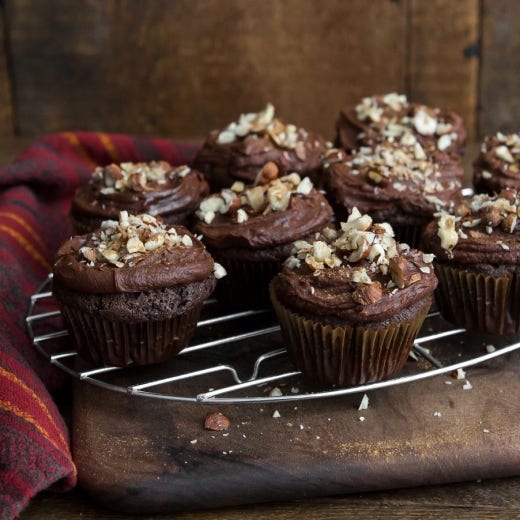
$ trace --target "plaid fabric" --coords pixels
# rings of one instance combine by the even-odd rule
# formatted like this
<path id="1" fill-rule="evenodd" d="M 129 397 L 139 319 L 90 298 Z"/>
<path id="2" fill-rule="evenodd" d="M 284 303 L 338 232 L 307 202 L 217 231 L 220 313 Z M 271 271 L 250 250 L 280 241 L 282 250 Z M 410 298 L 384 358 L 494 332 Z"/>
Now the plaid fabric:
<path id="1" fill-rule="evenodd" d="M 87 181 L 94 167 L 115 162 L 163 159 L 175 164 L 190 163 L 196 150 L 194 144 L 176 144 L 170 140 L 88 132 L 68 132 L 46 136 L 36 141 L 12 163 L 0 169 L 0 520 L 11 519 L 20 513 L 36 493 L 44 489 L 67 490 L 76 484 L 76 470 L 71 457 L 67 427 L 50 395 L 61 390 L 66 377 L 35 351 L 26 332 L 25 321 L 29 299 L 50 271 L 54 253 L 58 247 L 72 232 L 68 217 L 70 198 L 78 185 Z"/>

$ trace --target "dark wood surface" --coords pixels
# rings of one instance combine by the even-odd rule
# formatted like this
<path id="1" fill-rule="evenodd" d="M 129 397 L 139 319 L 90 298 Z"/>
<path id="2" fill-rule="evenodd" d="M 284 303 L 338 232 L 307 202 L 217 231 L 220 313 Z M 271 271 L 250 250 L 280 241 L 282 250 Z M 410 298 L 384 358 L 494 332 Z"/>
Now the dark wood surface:
<path id="1" fill-rule="evenodd" d="M 29 0 L 4 0 L 0 5 L 0 133 L 33 137 L 48 132 L 87 129 L 202 139 L 210 129 L 227 124 L 241 112 L 261 109 L 267 101 L 273 101 L 282 117 L 331 137 L 339 108 L 366 95 L 396 90 L 407 93 L 411 98 L 458 111 L 464 117 L 470 137 L 499 129 L 516 130 L 520 106 L 517 94 L 520 26 L 519 5 L 515 0 L 398 0 L 351 1 L 331 0 L 249 0 L 168 1 L 109 0 L 105 2 L 75 1 L 73 9 L 67 0 L 36 2 Z"/>
<path id="2" fill-rule="evenodd" d="M 368 411 L 357 411 L 360 395 L 331 400 L 259 405 L 204 405 L 168 402 L 119 394 L 79 382 L 75 387 L 72 425 L 74 457 L 80 473 L 80 488 L 66 495 L 44 494 L 36 498 L 20 518 L 129 518 L 148 512 L 145 518 L 159 518 L 153 511 L 170 512 L 160 518 L 196 519 L 239 518 L 341 518 L 351 515 L 357 518 L 516 518 L 520 516 L 519 477 L 495 479 L 498 475 L 517 474 L 520 468 L 519 390 L 516 383 L 520 369 L 520 352 L 515 353 L 467 370 L 472 390 L 463 390 L 463 381 L 453 380 L 447 375 L 411 384 L 371 392 Z M 220 410 L 232 420 L 228 434 L 207 431 L 202 427 L 206 412 Z M 125 374 L 110 379 L 117 384 L 125 382 Z M 278 420 L 272 417 L 274 408 L 282 414 Z M 483 351 L 482 342 L 471 342 Z M 439 482 L 455 482 L 450 485 L 434 485 Z M 182 511 L 186 507 L 195 507 L 197 511 Z M 373 493 L 362 489 L 381 489 Z"/>
<path id="3" fill-rule="evenodd" d="M 465 389 L 466 379 L 456 380 L 449 374 L 412 383 L 371 391 L 368 410 L 357 410 L 363 394 L 274 403 L 206 405 L 135 397 L 80 382 L 74 386 L 72 428 L 72 448 L 81 486 L 98 502 L 119 511 L 149 513 L 240 505 L 425 485 L 449 483 L 520 475 L 520 390 L 517 383 L 520 372 L 520 351 L 468 369 L 466 376 L 472 387 Z M 279 335 L 233 344 L 193 359 L 183 356 L 172 361 L 171 365 L 140 370 L 136 373 L 118 373 L 106 378 L 109 382 L 123 386 L 162 378 L 174 369 L 181 373 L 221 363 L 231 363 L 239 373 L 249 374 L 256 350 L 272 340 L 274 348 L 284 344 Z M 474 357 L 485 352 L 483 343 L 492 341 L 472 334 L 427 345 L 436 357 L 447 364 L 458 356 L 450 354 L 459 348 L 461 356 Z M 210 386 L 221 387 L 230 383 L 227 373 L 215 373 L 205 381 L 184 380 L 177 386 L 161 388 L 168 393 L 193 396 Z M 232 423 L 226 432 L 207 431 L 203 426 L 206 413 L 222 411 Z M 302 390 L 307 386 L 304 381 L 293 379 L 279 387 L 290 396 L 291 384 Z M 433 318 L 426 323 L 435 330 L 445 330 L 446 323 Z M 410 361 L 401 373 L 415 370 L 418 362 Z M 498 348 L 498 338 L 492 338 Z"/>
<path id="4" fill-rule="evenodd" d="M 520 76 L 520 3 L 514 0 L 483 0 L 482 34 L 482 60 L 480 86 L 480 126 L 479 130 L 481 134 L 493 133 L 497 131 L 510 132 L 518 132 L 520 128 L 520 98 L 519 94 Z"/>
<path id="5" fill-rule="evenodd" d="M 427 100 L 432 104 L 456 111 L 464 115 L 465 122 L 470 140 L 475 139 L 477 95 L 479 60 L 478 54 L 475 50 L 479 40 L 479 0 L 465 0 L 454 2 L 447 0 L 432 2 L 421 0 L 411 0 L 410 21 L 409 27 L 410 33 L 409 51 L 410 55 L 409 91 L 412 99 Z"/>
<path id="6" fill-rule="evenodd" d="M 5 44 L 6 40 L 6 31 L 4 11 L 0 2 L 0 139 L 6 136 L 13 136 L 15 131 L 13 117 L 13 108 L 11 87 L 7 61 L 8 53 L 7 48 Z"/>

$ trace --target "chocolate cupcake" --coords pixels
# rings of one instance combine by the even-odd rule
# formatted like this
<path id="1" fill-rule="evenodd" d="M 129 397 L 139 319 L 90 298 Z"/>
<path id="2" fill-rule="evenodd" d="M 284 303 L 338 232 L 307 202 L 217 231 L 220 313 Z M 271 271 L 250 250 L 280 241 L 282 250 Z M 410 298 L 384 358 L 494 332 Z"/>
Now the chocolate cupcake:
<path id="1" fill-rule="evenodd" d="M 456 161 L 463 152 L 466 139 L 466 134 L 461 117 L 453 112 L 408 101 L 405 95 L 390 93 L 389 94 L 363 98 L 357 106 L 343 108 L 336 123 L 336 145 L 347 150 L 352 150 L 365 145 L 371 146 L 384 141 L 402 140 L 405 136 L 413 135 L 421 145 L 428 157 L 445 163 L 447 156 Z"/>
<path id="2" fill-rule="evenodd" d="M 517 133 L 505 135 L 499 132 L 495 135 L 486 137 L 481 147 L 480 153 L 474 163 L 474 173 L 473 182 L 474 188 L 477 193 L 486 193 L 491 194 L 498 193 L 505 188 L 509 188 L 520 189 L 520 133 Z"/>
<path id="3" fill-rule="evenodd" d="M 388 223 L 374 224 L 370 216 L 362 214 L 355 208 L 346 222 L 341 224 L 341 231 L 326 233 L 325 239 L 312 242 L 298 241 L 294 243 L 293 254 L 287 260 L 282 271 L 271 281 L 270 292 L 275 311 L 279 319 L 290 359 L 307 378 L 327 385 L 346 386 L 366 383 L 386 379 L 399 371 L 406 361 L 415 338 L 431 305 L 432 295 L 437 283 L 431 262 L 433 257 L 395 241 L 392 229 Z"/>
<path id="4" fill-rule="evenodd" d="M 495 196 L 480 194 L 464 200 L 453 214 L 440 213 L 425 229 L 424 248 L 435 255 L 435 268 L 439 281 L 436 297 L 441 314 L 449 321 L 470 331 L 493 334 L 520 333 L 520 227 L 518 223 L 520 208 L 520 193 L 516 190 L 508 189 Z"/>
<path id="5" fill-rule="evenodd" d="M 228 276 L 219 284 L 216 294 L 218 298 L 229 307 L 263 307 L 270 304 L 268 289 L 269 280 L 280 270 L 284 260 L 289 256 L 293 241 L 302 238 L 309 239 L 329 224 L 333 212 L 324 196 L 314 188 L 309 178 L 302 178 L 296 173 L 278 177 L 278 167 L 273 163 L 267 163 L 260 172 L 255 185 L 247 186 L 237 180 L 230 189 L 225 189 L 204 199 L 197 214 L 200 220 L 194 228 L 202 237 L 213 257 L 226 269 Z"/>
<path id="6" fill-rule="evenodd" d="M 463 170 L 459 162 L 436 163 L 427 157 L 420 143 L 410 133 L 405 139 L 406 144 L 395 142 L 385 142 L 371 146 L 364 146 L 348 154 L 340 150 L 334 149 L 328 151 L 324 158 L 323 184 L 328 198 L 340 220 L 345 218 L 355 206 L 362 212 L 370 214 L 376 221 L 389 222 L 393 227 L 399 241 L 406 242 L 413 247 L 419 247 L 423 227 L 430 221 L 435 212 L 449 210 L 461 197 L 461 185 Z"/>
<path id="7" fill-rule="evenodd" d="M 186 345 L 194 331 L 203 302 L 214 290 L 216 279 L 226 273 L 213 260 L 200 241 L 181 225 L 164 225 L 153 216 L 146 214 L 134 216 L 121 211 L 118 221 L 104 221 L 99 229 L 92 233 L 70 238 L 59 249 L 53 271 L 53 293 L 59 303 L 65 323 L 81 357 L 95 364 L 123 366 L 152 364 L 169 359 Z"/>
<path id="8" fill-rule="evenodd" d="M 190 217 L 198 206 L 201 199 L 209 193 L 209 187 L 202 173 L 185 165 L 174 167 L 164 160 L 150 163 L 131 163 L 111 164 L 105 167 L 96 167 L 88 183 L 77 189 L 72 200 L 70 214 L 75 231 L 79 234 L 91 232 L 100 226 L 102 221 L 117 219 L 120 211 L 126 211 L 133 214 L 144 213 L 162 217 L 164 222 L 187 225 Z"/>
<path id="9" fill-rule="evenodd" d="M 275 162 L 284 173 L 296 172 L 303 176 L 309 176 L 315 183 L 320 169 L 320 156 L 327 148 L 327 144 L 322 137 L 292 124 L 287 124 L 274 117 L 274 107 L 269 103 L 265 109 L 258 113 L 248 113 L 240 115 L 239 119 L 221 130 L 215 130 L 210 133 L 194 160 L 194 166 L 205 173 L 214 191 L 230 187 L 236 179 L 250 185 L 254 182 L 259 169 L 269 161 Z"/>

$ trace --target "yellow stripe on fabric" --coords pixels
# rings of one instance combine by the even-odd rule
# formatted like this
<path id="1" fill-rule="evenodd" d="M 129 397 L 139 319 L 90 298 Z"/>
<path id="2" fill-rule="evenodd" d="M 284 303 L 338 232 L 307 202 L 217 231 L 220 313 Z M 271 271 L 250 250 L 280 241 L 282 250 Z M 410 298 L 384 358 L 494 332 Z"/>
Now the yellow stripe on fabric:
<path id="1" fill-rule="evenodd" d="M 120 158 L 119 153 L 112 140 L 108 135 L 101 133 L 96 134 L 107 152 L 110 156 L 113 162 L 117 163 L 120 162 Z"/>
<path id="2" fill-rule="evenodd" d="M 63 436 L 59 428 L 45 405 L 35 392 L 14 374 L 1 367 L 0 368 L 0 375 L 12 382 L 22 389 L 38 403 L 38 405 L 50 422 L 54 427 L 60 440 L 66 448 L 67 446 L 67 442 Z"/>
<path id="3" fill-rule="evenodd" d="M 17 416 L 18 417 L 31 424 L 53 445 L 56 450 L 63 452 L 63 447 L 58 446 L 55 442 L 49 435 L 47 431 L 35 420 L 35 418 L 23 410 L 8 401 L 0 400 L 0 408 Z"/>
<path id="4" fill-rule="evenodd" d="M 89 155 L 86 150 L 82 145 L 78 138 L 74 133 L 70 132 L 63 132 L 61 135 L 67 139 L 71 145 L 73 147 L 80 157 L 82 157 L 85 161 L 94 166 L 98 165 L 97 161 L 93 160 L 95 159 Z"/>
<path id="5" fill-rule="evenodd" d="M 33 237 L 43 249 L 45 249 L 45 245 L 39 234 L 35 232 L 33 228 L 23 219 L 15 213 L 11 212 L 0 211 L 0 217 L 4 217 L 9 218 L 15 221 L 23 227 L 31 236 L 32 239 Z"/>
<path id="6" fill-rule="evenodd" d="M 3 231 L 7 233 L 13 238 L 39 263 L 47 270 L 45 271 L 50 271 L 51 266 L 48 262 L 19 232 L 4 224 L 0 224 L 0 231 Z"/>

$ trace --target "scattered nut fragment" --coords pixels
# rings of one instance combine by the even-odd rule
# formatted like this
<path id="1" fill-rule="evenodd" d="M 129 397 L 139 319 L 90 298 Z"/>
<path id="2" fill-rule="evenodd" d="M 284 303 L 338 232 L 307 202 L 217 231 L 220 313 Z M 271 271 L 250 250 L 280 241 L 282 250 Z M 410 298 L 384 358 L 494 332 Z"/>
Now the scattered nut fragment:
<path id="1" fill-rule="evenodd" d="M 225 268 L 220 264 L 216 262 L 214 264 L 213 273 L 215 277 L 217 280 L 222 278 L 226 276 L 227 272 Z"/>
<path id="2" fill-rule="evenodd" d="M 226 213 L 232 213 L 237 211 L 240 207 L 240 199 L 234 191 L 230 189 L 221 189 L 220 195 L 225 203 L 219 207 L 219 212 L 223 214 Z"/>
<path id="3" fill-rule="evenodd" d="M 419 134 L 427 136 L 432 135 L 435 133 L 437 126 L 437 119 L 431 116 L 423 109 L 419 109 L 413 118 L 413 123 L 415 128 Z"/>
<path id="4" fill-rule="evenodd" d="M 236 193 L 240 193 L 244 191 L 245 190 L 245 186 L 244 182 L 240 181 L 235 181 L 232 185 L 230 189 Z"/>
<path id="5" fill-rule="evenodd" d="M 273 387 L 269 394 L 270 397 L 278 397 L 283 395 L 283 394 L 279 387 Z"/>
<path id="6" fill-rule="evenodd" d="M 383 289 L 380 282 L 376 280 L 376 282 L 367 285 L 363 284 L 358 285 L 358 286 L 351 296 L 353 301 L 362 305 L 369 305 L 378 301 L 382 298 L 383 294 Z"/>
<path id="7" fill-rule="evenodd" d="M 365 393 L 363 396 L 359 405 L 358 408 L 359 411 L 366 410 L 368 409 L 369 402 L 369 398 L 367 394 Z"/>
<path id="8" fill-rule="evenodd" d="M 403 257 L 397 257 L 390 259 L 389 268 L 392 280 L 399 289 L 401 289 L 416 282 L 422 278 L 421 273 L 416 271 L 412 263 Z"/>
<path id="9" fill-rule="evenodd" d="M 267 184 L 271 181 L 277 178 L 279 173 L 279 169 L 276 163 L 269 161 L 262 168 L 257 175 L 254 184 L 255 186 L 260 185 Z"/>
<path id="10" fill-rule="evenodd" d="M 447 214 L 443 214 L 439 216 L 438 229 L 438 236 L 441 241 L 441 247 L 446 250 L 452 250 L 458 242 L 459 236 L 455 229 L 455 218 L 451 215 Z"/>
<path id="11" fill-rule="evenodd" d="M 86 247 L 82 247 L 79 251 L 87 260 L 91 262 L 95 262 L 97 258 L 96 252 L 95 249 L 88 247 L 84 246 Z"/>
<path id="12" fill-rule="evenodd" d="M 255 212 L 261 212 L 265 206 L 266 200 L 264 190 L 261 186 L 256 186 L 256 187 L 246 190 L 245 195 L 248 203 Z"/>
<path id="13" fill-rule="evenodd" d="M 126 246 L 129 253 L 143 252 L 146 250 L 144 245 L 142 241 L 136 236 L 132 236 L 127 242 L 127 246 Z"/>
<path id="14" fill-rule="evenodd" d="M 437 146 L 439 150 L 443 151 L 447 149 L 451 146 L 452 140 L 452 138 L 450 134 L 444 134 L 439 138 L 437 142 Z"/>
<path id="15" fill-rule="evenodd" d="M 249 218 L 247 212 L 241 208 L 237 210 L 237 222 L 240 223 L 246 222 L 248 219 Z"/>
<path id="16" fill-rule="evenodd" d="M 491 205 L 483 208 L 480 212 L 481 217 L 482 221 L 485 226 L 497 227 L 501 223 L 502 217 L 500 213 L 500 209 L 497 206 Z"/>
<path id="17" fill-rule="evenodd" d="M 498 146 L 495 150 L 495 155 L 500 159 L 508 163 L 514 163 L 514 158 L 511 152 L 507 146 L 503 145 L 502 146 Z"/>
<path id="18" fill-rule="evenodd" d="M 501 225 L 503 230 L 511 234 L 513 233 L 516 227 L 517 222 L 518 218 L 516 214 L 512 213 L 510 213 L 503 220 Z"/>
<path id="19" fill-rule="evenodd" d="M 215 431 L 224 431 L 228 429 L 230 425 L 230 421 L 225 415 L 220 412 L 212 412 L 207 414 L 204 423 L 204 428 L 208 430 Z"/>
<path id="20" fill-rule="evenodd" d="M 269 203 L 271 207 L 274 211 L 282 211 L 286 210 L 289 205 L 290 195 L 291 197 L 291 192 L 284 183 L 281 182 L 277 184 L 270 187 L 267 191 L 267 198 Z"/>

